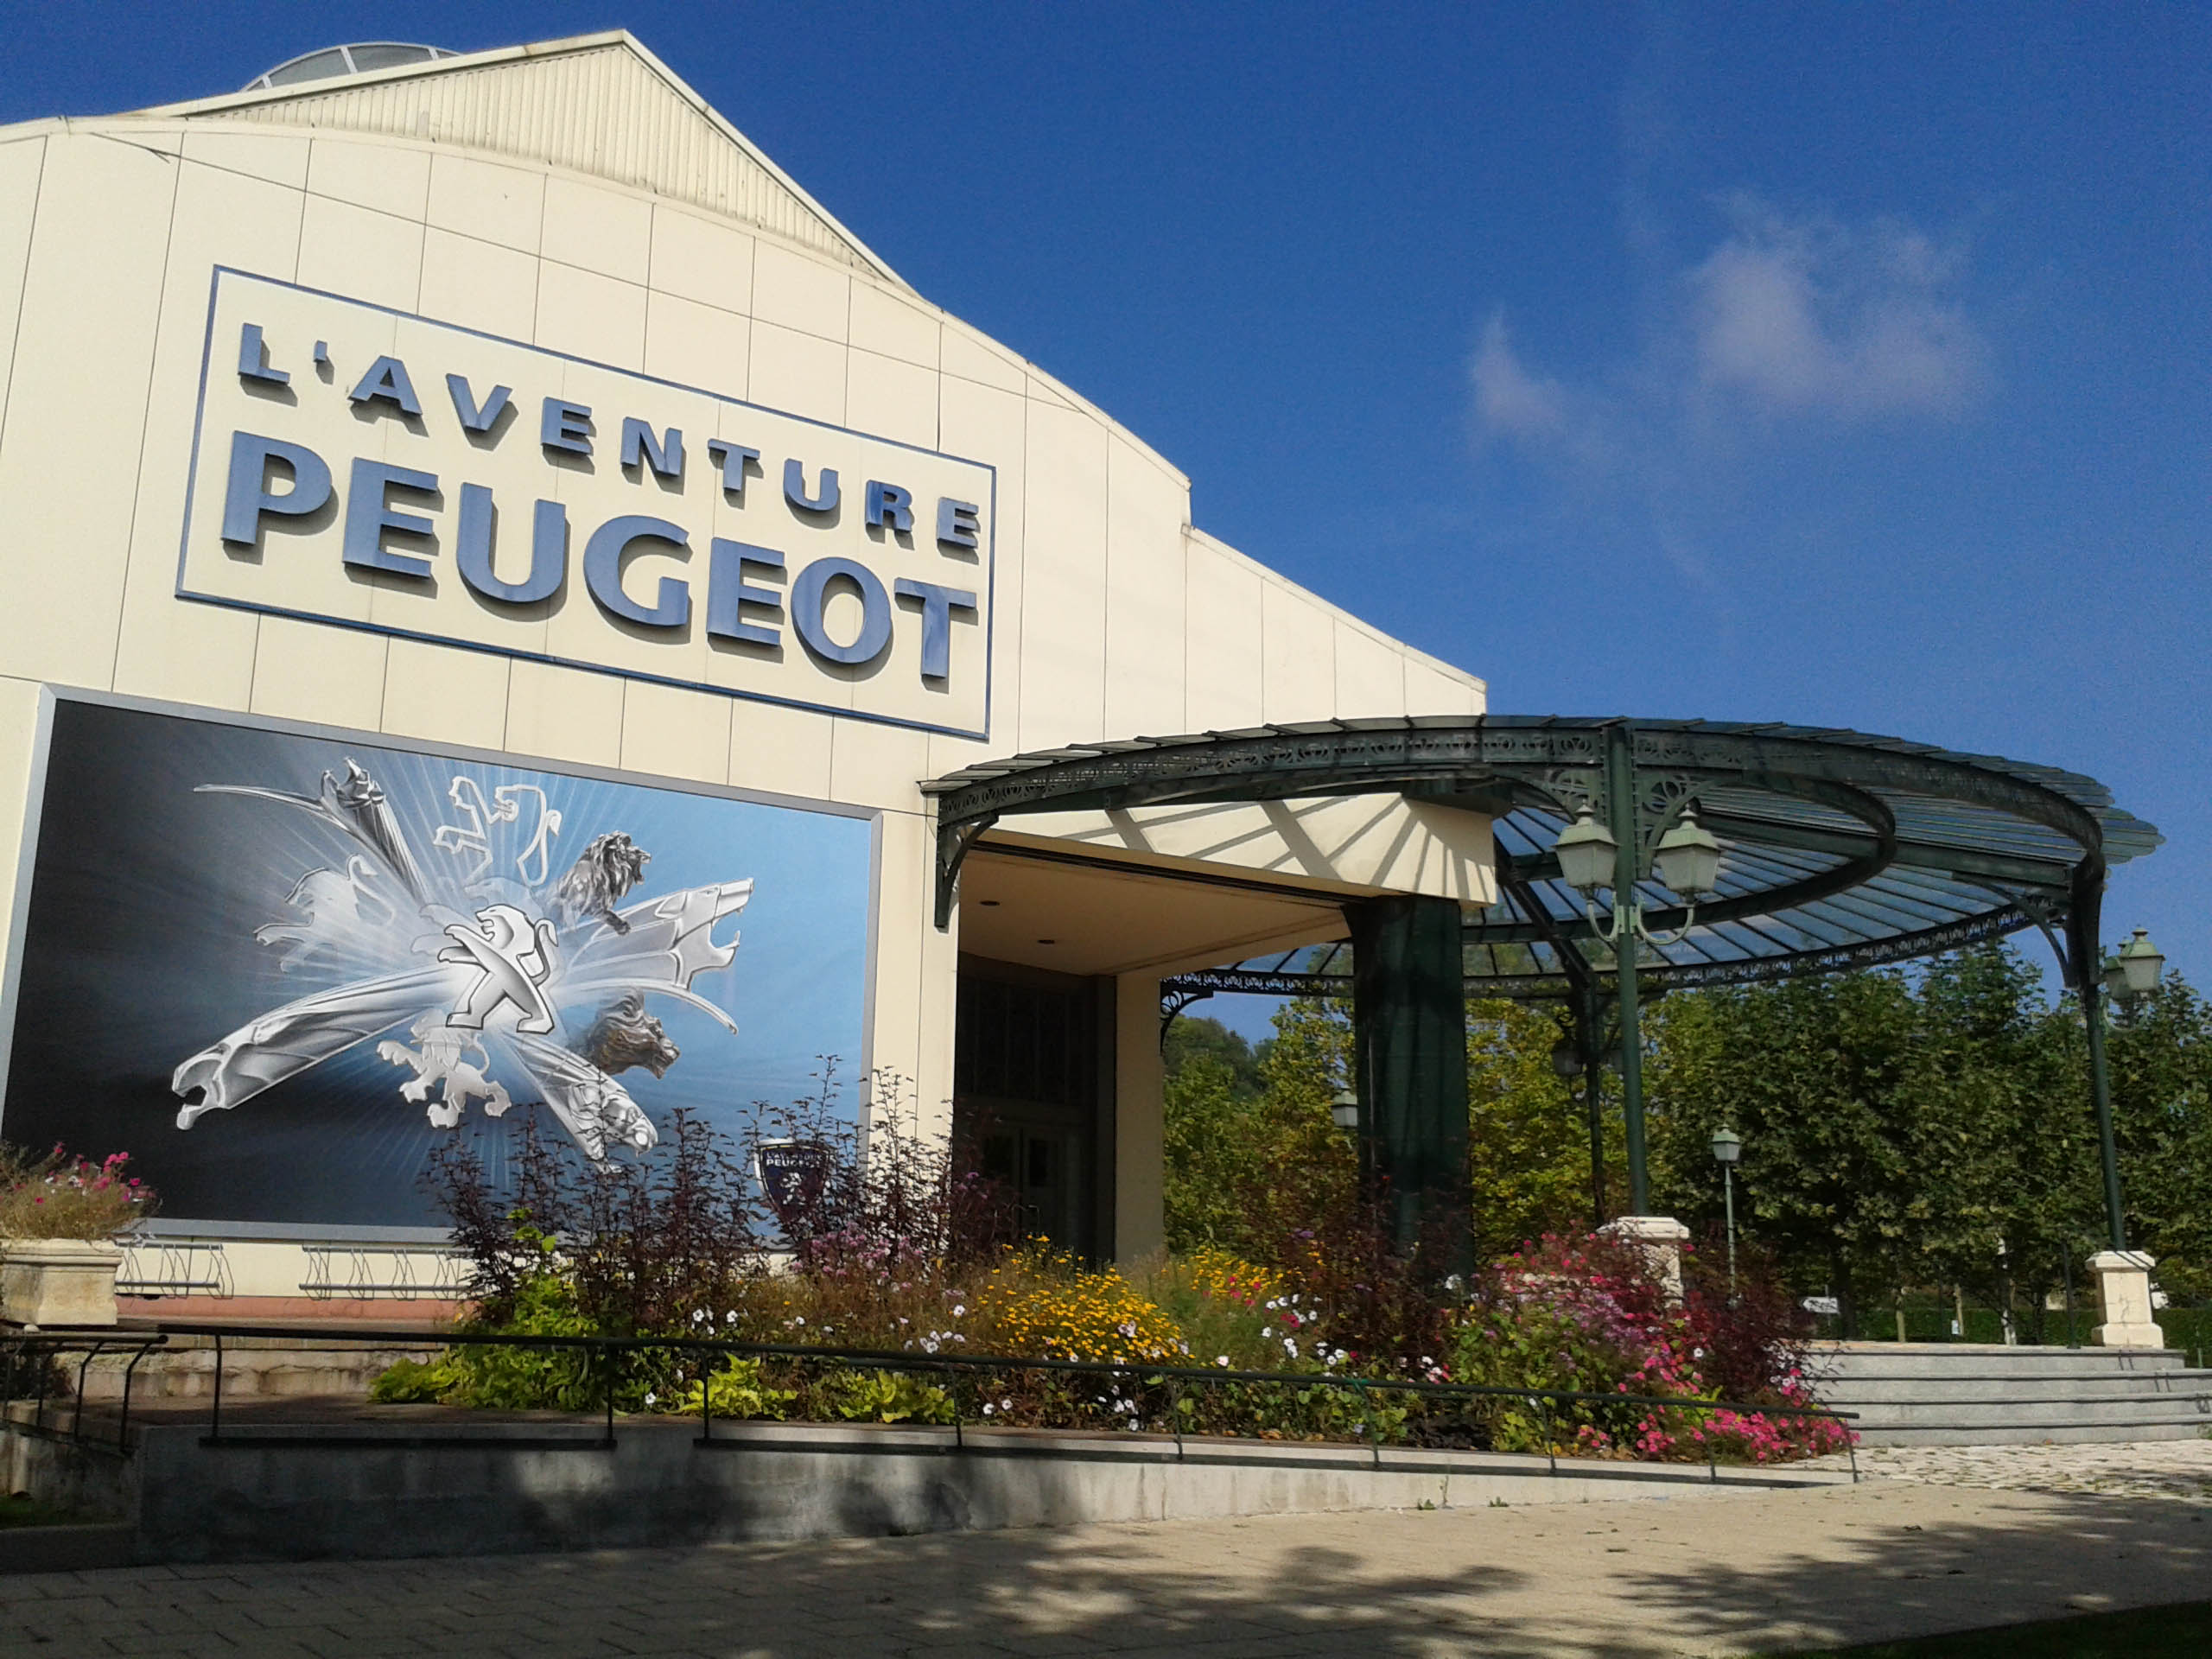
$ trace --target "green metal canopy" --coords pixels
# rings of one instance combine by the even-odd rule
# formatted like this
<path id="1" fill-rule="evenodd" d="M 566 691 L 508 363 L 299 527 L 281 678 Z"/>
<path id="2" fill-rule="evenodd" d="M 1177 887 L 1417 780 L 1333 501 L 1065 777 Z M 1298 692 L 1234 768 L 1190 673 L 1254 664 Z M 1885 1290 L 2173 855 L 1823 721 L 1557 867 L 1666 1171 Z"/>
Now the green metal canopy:
<path id="1" fill-rule="evenodd" d="M 1605 814 L 1605 754 L 1613 733 L 1629 739 L 1639 849 L 1645 854 L 1687 804 L 1723 846 L 1719 889 L 1690 916 L 1677 897 L 1648 879 L 1635 893 L 1653 931 L 1688 930 L 1679 939 L 1641 947 L 1640 975 L 1654 986 L 1701 986 L 1862 966 L 1923 957 L 2036 925 L 2052 934 L 2086 920 L 2094 940 L 2095 905 L 2107 868 L 2158 846 L 2157 830 L 2116 806 L 2106 787 L 2076 772 L 1838 728 L 1712 721 L 1486 715 L 1324 721 L 1069 747 L 974 766 L 923 786 L 938 802 L 939 920 L 944 919 L 966 848 L 993 823 L 1023 813 L 1389 792 L 1485 812 L 1494 818 L 1499 900 L 1464 926 L 1467 991 L 1518 998 L 1571 995 L 1589 971 L 1605 975 L 1611 963 L 1552 851 L 1560 830 L 1586 806 Z M 1342 995 L 1351 984 L 1347 946 L 1313 948 L 1177 978 L 1171 989 Z"/>
<path id="2" fill-rule="evenodd" d="M 2099 910 L 2108 868 L 2154 849 L 2162 838 L 2090 779 L 2061 770 L 1836 728 L 1701 721 L 1481 715 L 1332 721 L 1080 746 L 974 766 L 922 786 L 938 809 L 937 924 L 948 925 L 961 863 L 978 836 L 1009 815 L 1392 793 L 1484 813 L 1493 822 L 1498 898 L 1475 916 L 1431 897 L 1347 901 L 1347 932 L 1364 940 L 1360 961 L 1344 943 L 1173 978 L 1161 987 L 1169 1007 L 1221 990 L 1351 997 L 1363 1155 L 1397 1186 L 1402 1236 L 1410 1237 L 1425 1207 L 1464 1205 L 1454 1182 L 1466 1130 L 1463 1021 L 1447 1016 L 1455 969 L 1465 995 L 1565 998 L 1572 1013 L 1592 1141 L 1593 1210 L 1604 1214 L 1597 1047 L 1605 1006 L 1618 1032 L 1631 1214 L 1643 1215 L 1647 1200 L 1638 983 L 1662 988 L 1755 981 L 1906 960 L 2040 926 L 2084 1005 L 2112 1247 L 2126 1248 L 2100 1010 Z M 1710 891 L 1676 894 L 1650 874 L 1669 831 L 1717 838 L 1722 860 Z M 1579 856 L 1599 852 L 1587 897 L 1562 878 L 1560 837 L 1571 823 Z M 1598 890 L 1611 889 L 1607 919 L 1594 906 Z"/>

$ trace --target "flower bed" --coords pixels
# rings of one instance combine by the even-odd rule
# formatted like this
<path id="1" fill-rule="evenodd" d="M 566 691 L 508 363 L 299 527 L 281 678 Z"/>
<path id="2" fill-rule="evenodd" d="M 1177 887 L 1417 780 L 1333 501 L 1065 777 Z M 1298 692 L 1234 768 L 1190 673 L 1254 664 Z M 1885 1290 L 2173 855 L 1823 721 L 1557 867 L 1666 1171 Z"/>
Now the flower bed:
<path id="1" fill-rule="evenodd" d="M 59 1144 L 42 1159 L 30 1160 L 13 1148 L 0 1146 L 0 1239 L 66 1239 L 103 1240 L 137 1224 L 153 1212 L 155 1194 L 142 1180 L 129 1174 L 129 1154 L 117 1152 L 99 1162 L 73 1155 Z"/>
<path id="2" fill-rule="evenodd" d="M 808 1207 L 780 1217 L 786 1264 L 773 1268 L 734 1159 L 695 1123 L 677 1120 L 664 1163 L 612 1174 L 569 1169 L 560 1154 L 525 1134 L 514 1188 L 497 1192 L 465 1148 L 442 1166 L 440 1193 L 475 1265 L 476 1331 L 518 1335 L 664 1337 L 912 1357 L 913 1365 L 800 1353 L 725 1358 L 666 1350 L 621 1352 L 610 1367 L 617 1408 L 817 1421 L 952 1422 L 1469 1446 L 1575 1456 L 1773 1462 L 1844 1445 L 1838 1424 L 1702 1406 L 1723 1398 L 1752 1408 L 1812 1406 L 1792 1305 L 1760 1287 L 1723 1295 L 1692 1262 L 1688 1299 L 1675 1306 L 1639 1255 L 1604 1238 L 1545 1239 L 1470 1279 L 1440 1277 L 1355 1217 L 1296 1234 L 1271 1264 L 1206 1248 L 1126 1274 L 990 1224 L 990 1197 L 909 1142 L 861 1161 L 817 1121 L 804 1129 L 828 1149 L 824 1178 Z M 609 1373 L 589 1354 L 468 1343 L 466 1330 L 435 1363 L 396 1365 L 376 1383 L 377 1400 L 587 1411 L 604 1405 Z M 1598 1398 L 1535 1405 L 1524 1389 L 1681 1400 L 1679 1408 Z M 1410 1382 L 1505 1389 L 1507 1395 L 1468 1402 L 1393 1387 Z M 1007 1363 L 949 1370 L 927 1363 L 945 1355 L 1003 1357 Z M 1209 1385 L 1166 1374 L 1189 1366 L 1230 1374 Z"/>

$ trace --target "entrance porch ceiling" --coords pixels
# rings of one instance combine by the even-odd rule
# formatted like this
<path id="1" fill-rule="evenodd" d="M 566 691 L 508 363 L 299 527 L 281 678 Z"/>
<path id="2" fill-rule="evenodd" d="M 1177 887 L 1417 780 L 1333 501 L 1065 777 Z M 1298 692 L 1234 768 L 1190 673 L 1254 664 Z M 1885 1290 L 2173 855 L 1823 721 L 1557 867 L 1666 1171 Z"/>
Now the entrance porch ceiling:
<path id="1" fill-rule="evenodd" d="M 986 842 L 971 853 L 963 872 L 959 904 L 961 949 L 966 953 L 1081 976 L 1180 972 L 1342 938 L 1346 929 L 1339 899 L 1333 894 L 1267 887 L 1234 872 L 1204 873 L 1077 860 L 1027 847 Z"/>

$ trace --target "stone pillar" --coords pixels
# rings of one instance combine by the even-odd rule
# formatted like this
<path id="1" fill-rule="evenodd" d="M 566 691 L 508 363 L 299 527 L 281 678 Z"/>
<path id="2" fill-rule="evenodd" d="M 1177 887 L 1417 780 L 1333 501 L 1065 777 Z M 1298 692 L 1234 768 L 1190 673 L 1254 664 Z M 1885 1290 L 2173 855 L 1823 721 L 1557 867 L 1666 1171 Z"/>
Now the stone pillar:
<path id="1" fill-rule="evenodd" d="M 45 1326 L 112 1326 L 118 1323 L 115 1285 L 124 1251 L 104 1240 L 19 1239 L 0 1243 L 0 1320 L 31 1328 Z"/>
<path id="2" fill-rule="evenodd" d="M 1674 1217 L 1660 1216 L 1625 1216 L 1609 1221 L 1599 1231 L 1637 1249 L 1646 1259 L 1666 1289 L 1669 1300 L 1679 1304 L 1683 1296 L 1681 1255 L 1683 1244 L 1690 1236 L 1688 1229 Z"/>
<path id="3" fill-rule="evenodd" d="M 1469 1131 L 1461 909 L 1455 900 L 1433 897 L 1395 895 L 1345 906 L 1353 944 L 1355 1085 L 1359 1101 L 1363 1162 L 1388 1192 L 1397 1244 L 1410 1249 L 1434 1227 L 1449 1225 L 1451 1266 L 1462 1272 L 1472 1266 L 1471 1212 L 1465 1178 Z"/>
<path id="4" fill-rule="evenodd" d="M 2094 1345 L 2118 1348 L 2164 1348 L 2166 1340 L 2154 1317 L 2149 1276 L 2155 1260 L 2144 1252 L 2106 1250 L 2090 1257 L 2087 1265 L 2095 1276 L 2101 1320 L 2090 1338 Z"/>

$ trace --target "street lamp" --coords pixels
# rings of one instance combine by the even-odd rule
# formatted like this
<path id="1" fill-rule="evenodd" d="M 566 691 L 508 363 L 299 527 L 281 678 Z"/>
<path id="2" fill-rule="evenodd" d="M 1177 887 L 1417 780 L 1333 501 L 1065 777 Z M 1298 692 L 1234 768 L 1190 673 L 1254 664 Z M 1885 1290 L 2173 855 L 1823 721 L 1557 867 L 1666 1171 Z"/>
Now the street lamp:
<path id="1" fill-rule="evenodd" d="M 1643 1216 L 1649 1207 L 1636 962 L 1637 940 L 1664 945 L 1681 939 L 1694 924 L 1696 906 L 1717 890 L 1722 853 L 1719 842 L 1697 822 L 1694 809 L 1688 805 L 1656 845 L 1650 871 L 1640 868 L 1632 734 L 1624 724 L 1607 728 L 1603 795 L 1608 823 L 1600 823 L 1592 807 L 1586 804 L 1556 840 L 1554 849 L 1563 880 L 1581 896 L 1592 933 L 1613 949 L 1620 1036 L 1620 1065 L 1631 1216 Z M 1648 873 L 1688 904 L 1683 927 L 1662 937 L 1650 932 L 1634 890 Z M 1599 888 L 1612 890 L 1611 920 L 1600 920 L 1595 898 Z"/>
<path id="2" fill-rule="evenodd" d="M 1573 1037 L 1562 1035 L 1550 1050 L 1550 1061 L 1555 1077 L 1562 1082 L 1572 1082 L 1584 1073 L 1586 1065 L 1585 1057 Z"/>
<path id="3" fill-rule="evenodd" d="M 2107 993 L 2125 1005 L 2132 1006 L 2155 991 L 2159 984 L 2165 958 L 2143 928 L 2137 928 L 2105 967 L 2105 979 Z"/>
<path id="4" fill-rule="evenodd" d="M 1357 1093 L 1348 1087 L 1338 1090 L 1332 1099 L 1331 1115 L 1335 1126 L 1349 1134 L 1357 1134 L 1359 1119 L 1359 1103 Z"/>
<path id="5" fill-rule="evenodd" d="M 1618 887 L 1620 843 L 1611 831 L 1597 822 L 1591 808 L 1584 806 L 1574 822 L 1556 839 L 1555 849 L 1563 879 L 1581 895 L 1592 931 L 1607 944 L 1617 944 L 1630 929 L 1649 944 L 1670 944 L 1680 940 L 1694 925 L 1696 905 L 1715 890 L 1722 854 L 1719 842 L 1698 823 L 1694 806 L 1685 806 L 1678 821 L 1661 837 L 1653 855 L 1652 872 L 1665 887 L 1688 900 L 1684 925 L 1670 934 L 1655 935 L 1645 924 L 1643 906 Z M 1616 888 L 1611 922 L 1599 922 L 1595 893 L 1603 887 Z"/>
<path id="6" fill-rule="evenodd" d="M 1732 1129 L 1724 1127 L 1716 1130 L 1711 1138 L 1710 1146 L 1713 1155 L 1723 1169 L 1726 1224 L 1726 1239 L 1730 1294 L 1732 1299 L 1736 1291 L 1736 1244 L 1732 1197 L 1732 1172 L 1740 1157 L 1743 1141 Z"/>

